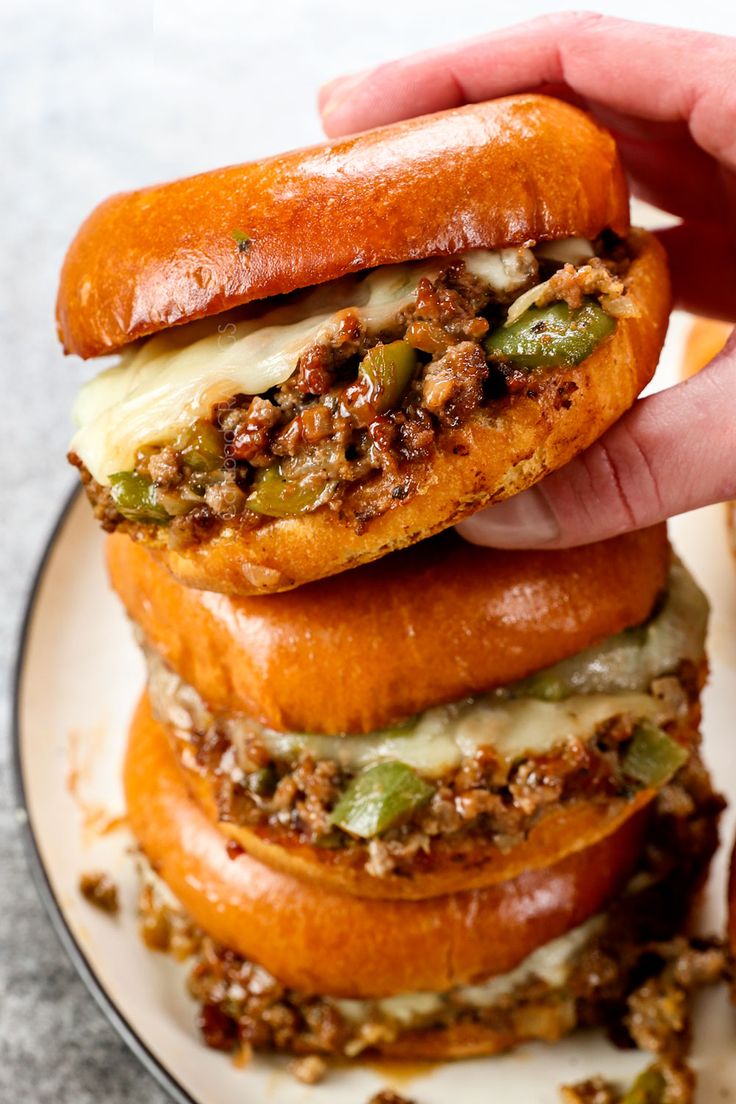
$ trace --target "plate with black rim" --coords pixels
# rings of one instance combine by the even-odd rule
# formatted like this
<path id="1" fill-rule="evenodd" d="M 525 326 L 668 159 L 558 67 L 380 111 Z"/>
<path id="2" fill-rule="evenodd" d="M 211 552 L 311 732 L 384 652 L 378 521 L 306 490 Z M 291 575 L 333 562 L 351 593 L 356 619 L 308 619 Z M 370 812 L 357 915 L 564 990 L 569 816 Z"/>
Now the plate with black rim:
<path id="1" fill-rule="evenodd" d="M 195 1006 L 185 992 L 186 968 L 145 949 L 138 936 L 135 905 L 139 880 L 132 840 L 125 825 L 120 770 L 127 726 L 143 682 L 143 665 L 122 609 L 110 591 L 104 572 L 103 539 L 81 494 L 71 496 L 50 539 L 33 588 L 20 645 L 15 690 L 15 756 L 19 817 L 25 824 L 30 863 L 40 893 L 62 943 L 95 999 L 129 1046 L 175 1101 L 214 1104 L 267 1100 L 362 1104 L 380 1088 L 393 1087 L 423 1104 L 444 1104 L 452 1091 L 468 1104 L 515 1098 L 529 1104 L 555 1104 L 559 1084 L 599 1073 L 625 1081 L 647 1062 L 641 1053 L 615 1051 L 599 1032 L 582 1033 L 554 1046 L 532 1044 L 506 1056 L 423 1067 L 380 1064 L 339 1065 L 318 1087 L 301 1085 L 288 1074 L 284 1058 L 258 1054 L 245 1069 L 200 1043 L 195 1026 Z M 674 544 L 709 595 L 713 609 L 709 641 L 712 675 L 704 696 L 705 755 L 718 787 L 736 802 L 736 761 L 731 744 L 736 682 L 736 566 L 728 553 L 721 508 L 714 507 L 675 521 L 670 528 Z M 699 1076 L 698 1104 L 725 1100 L 736 1086 L 735 1018 L 724 988 L 703 994 L 697 1003 L 694 1060 Z M 90 907 L 78 891 L 79 874 L 94 869 L 107 870 L 120 887 L 121 911 L 114 919 Z M 703 911 L 703 930 L 723 930 L 727 850 L 725 843 L 713 867 Z M 723 822 L 723 841 L 733 838 L 730 812 Z"/>

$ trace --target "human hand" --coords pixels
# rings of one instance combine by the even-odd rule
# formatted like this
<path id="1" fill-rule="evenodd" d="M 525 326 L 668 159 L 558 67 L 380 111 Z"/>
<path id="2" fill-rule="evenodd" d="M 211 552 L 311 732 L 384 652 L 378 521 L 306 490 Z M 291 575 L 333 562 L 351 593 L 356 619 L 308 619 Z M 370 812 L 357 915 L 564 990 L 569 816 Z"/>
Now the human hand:
<path id="1" fill-rule="evenodd" d="M 320 105 L 325 132 L 335 135 L 522 90 L 542 91 L 561 96 L 592 112 L 616 136 L 634 193 L 683 220 L 659 235 L 669 254 L 676 306 L 736 321 L 736 56 L 736 39 L 629 22 L 588 13 L 564 13 L 535 20 L 464 43 L 402 59 L 352 77 L 340 77 L 321 90 Z M 460 530 L 469 540 L 505 547 L 564 547 L 601 539 L 736 495 L 736 417 L 732 406 L 736 375 L 736 337 L 696 378 L 636 403 L 634 408 L 585 453 L 536 487 L 461 523 Z"/>

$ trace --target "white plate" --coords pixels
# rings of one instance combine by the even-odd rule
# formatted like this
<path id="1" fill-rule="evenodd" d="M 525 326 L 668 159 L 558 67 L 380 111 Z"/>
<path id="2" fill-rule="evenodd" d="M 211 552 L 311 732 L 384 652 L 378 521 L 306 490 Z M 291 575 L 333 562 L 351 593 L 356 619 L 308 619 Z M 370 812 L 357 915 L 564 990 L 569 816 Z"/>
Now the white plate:
<path id="1" fill-rule="evenodd" d="M 16 747 L 20 818 L 27 819 L 31 859 L 39 889 L 61 939 L 90 990 L 129 1045 L 175 1100 L 200 1104 L 238 1104 L 261 1101 L 361 1104 L 387 1083 L 425 1104 L 446 1104 L 452 1092 L 465 1104 L 515 1100 L 525 1104 L 556 1104 L 556 1085 L 598 1072 L 627 1079 L 646 1061 L 641 1054 L 616 1052 L 599 1033 L 579 1034 L 557 1046 L 531 1045 L 505 1057 L 461 1062 L 423 1069 L 366 1065 L 334 1071 L 323 1084 L 312 1089 L 292 1081 L 281 1059 L 258 1055 L 246 1070 L 235 1068 L 228 1058 L 201 1045 L 194 1030 L 194 1007 L 184 992 L 184 970 L 166 958 L 146 951 L 137 936 L 135 920 L 136 877 L 127 830 L 113 822 L 123 811 L 119 773 L 127 724 L 143 680 L 142 664 L 122 610 L 108 588 L 103 567 L 102 540 L 86 503 L 78 496 L 69 503 L 50 542 L 31 599 L 19 658 L 16 709 Z M 673 522 L 672 534 L 679 551 L 707 591 L 714 606 L 709 644 L 713 674 L 704 698 L 706 756 L 719 787 L 736 802 L 736 759 L 732 744 L 736 679 L 736 567 L 727 553 L 721 508 L 712 508 Z M 700 1074 L 699 1104 L 714 1104 L 736 1085 L 735 1019 L 724 990 L 703 995 L 696 1013 L 695 1061 Z M 109 871 L 119 883 L 123 908 L 115 920 L 92 909 L 78 894 L 79 873 L 96 867 Z M 704 916 L 704 928 L 720 931 L 724 921 L 725 847 L 713 869 Z M 724 817 L 724 840 L 732 839 L 732 817 Z M 681 318 L 668 345 L 679 346 Z"/>

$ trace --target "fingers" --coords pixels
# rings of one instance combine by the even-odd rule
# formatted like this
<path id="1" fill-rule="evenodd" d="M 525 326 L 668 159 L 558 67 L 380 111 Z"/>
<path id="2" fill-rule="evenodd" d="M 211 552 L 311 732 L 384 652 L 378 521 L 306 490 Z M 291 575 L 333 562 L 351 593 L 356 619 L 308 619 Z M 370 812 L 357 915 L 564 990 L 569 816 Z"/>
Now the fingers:
<path id="1" fill-rule="evenodd" d="M 659 232 L 658 236 L 667 251 L 672 280 L 675 305 L 694 313 L 736 322 L 736 256 L 723 228 L 693 223 L 684 224 Z"/>
<path id="2" fill-rule="evenodd" d="M 389 63 L 343 82 L 334 81 L 320 103 L 325 132 L 335 136 L 415 115 L 550 84 L 565 84 L 577 95 L 625 115 L 663 122 L 688 121 L 693 138 L 705 151 L 731 167 L 736 167 L 736 97 L 732 78 L 736 56 L 733 38 L 630 22 L 589 13 L 565 13 L 547 16 L 470 41 Z"/>
<path id="3" fill-rule="evenodd" d="M 633 192 L 640 198 L 683 219 L 714 223 L 724 219 L 728 204 L 721 172 L 716 161 L 694 143 L 686 123 L 647 123 L 594 107 L 592 114 L 611 131 L 616 140 L 621 158 L 629 176 Z"/>
<path id="4" fill-rule="evenodd" d="M 587 543 L 648 526 L 680 513 L 736 496 L 736 418 L 734 414 L 734 392 L 736 388 L 736 338 L 733 334 L 722 353 L 699 375 L 668 390 L 639 401 L 603 438 L 565 468 L 549 476 L 537 487 L 465 521 L 457 528 L 472 543 L 511 548 L 530 547 L 562 548 Z"/>

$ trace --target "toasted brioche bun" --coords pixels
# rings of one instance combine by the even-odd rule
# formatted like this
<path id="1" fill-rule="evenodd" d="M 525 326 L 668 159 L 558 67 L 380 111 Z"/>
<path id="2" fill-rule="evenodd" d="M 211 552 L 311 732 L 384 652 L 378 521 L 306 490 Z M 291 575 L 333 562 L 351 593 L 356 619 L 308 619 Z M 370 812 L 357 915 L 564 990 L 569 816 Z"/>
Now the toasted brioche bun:
<path id="1" fill-rule="evenodd" d="M 346 139 L 111 197 L 90 214 L 71 244 L 63 266 L 57 302 L 58 332 L 66 351 L 86 357 L 109 353 L 140 337 L 258 299 L 317 284 L 369 267 L 450 254 L 474 247 L 492 248 L 570 236 L 594 238 L 606 227 L 624 235 L 628 228 L 628 192 L 613 138 L 584 113 L 556 99 L 525 94 L 402 122 Z M 251 239 L 247 249 L 238 248 L 238 233 Z"/>
<path id="2" fill-rule="evenodd" d="M 503 686 L 578 652 L 608 636 L 646 620 L 666 581 L 670 553 L 664 525 L 564 552 L 506 551 L 478 548 L 449 532 L 362 568 L 284 594 L 267 597 L 231 598 L 181 586 L 145 549 L 119 533 L 108 538 L 107 555 L 111 583 L 148 642 L 215 713 L 244 713 L 277 730 L 315 733 L 370 732 L 433 706 Z"/>
<path id="3" fill-rule="evenodd" d="M 477 408 L 457 430 L 444 432 L 430 458 L 414 460 L 406 469 L 414 491 L 405 499 L 390 499 L 396 476 L 387 471 L 349 491 L 338 510 L 326 506 L 301 516 L 272 519 L 253 531 L 230 527 L 202 542 L 182 549 L 169 549 L 161 526 L 138 526 L 135 536 L 150 543 L 174 575 L 188 585 L 235 595 L 279 592 L 368 562 L 447 528 L 481 508 L 513 496 L 560 467 L 587 448 L 629 408 L 653 374 L 665 334 L 670 302 L 669 282 L 663 249 L 651 235 L 635 230 L 629 239 L 634 255 L 626 282 L 641 311 L 636 317 L 619 318 L 614 333 L 580 364 L 533 373 L 529 389 Z M 393 501 L 386 511 L 376 513 L 375 502 Z"/>
<path id="4" fill-rule="evenodd" d="M 284 984 L 311 993 L 352 997 L 385 996 L 415 990 L 439 991 L 510 971 L 537 947 L 576 926 L 605 907 L 627 881 L 639 857 L 647 815 L 631 816 L 587 849 L 579 849 L 562 861 L 523 873 L 513 881 L 492 888 L 420 901 L 377 901 L 342 895 L 271 870 L 246 854 L 230 859 L 224 835 L 212 824 L 189 791 L 164 730 L 152 717 L 146 697 L 140 702 L 132 724 L 124 771 L 124 781 L 130 826 L 148 860 L 196 922 L 219 942 L 260 963 Z"/>
<path id="5" fill-rule="evenodd" d="M 256 299 L 323 282 L 352 271 L 480 246 L 492 248 L 571 235 L 594 237 L 607 226 L 626 234 L 628 222 L 626 185 L 611 137 L 578 110 L 550 98 L 524 95 L 411 121 L 343 141 L 112 198 L 90 216 L 71 247 L 62 273 L 58 305 L 59 330 L 67 349 L 88 356 L 114 351 L 137 338 Z M 442 433 L 434 454 L 406 465 L 407 498 L 392 499 L 396 475 L 386 472 L 348 491 L 337 512 L 326 506 L 304 516 L 270 519 L 251 532 L 234 524 L 199 544 L 171 550 L 161 526 L 133 525 L 136 537 L 153 544 L 175 576 L 192 586 L 234 594 L 268 593 L 288 589 L 374 559 L 448 527 L 479 508 L 518 493 L 586 448 L 630 406 L 654 371 L 666 326 L 670 295 L 664 253 L 652 237 L 635 232 L 630 239 L 634 257 L 626 283 L 640 315 L 619 320 L 616 331 L 580 365 L 535 374 L 529 390 L 477 409 L 459 429 Z M 232 238 L 235 230 L 252 238 L 246 251 Z"/>

